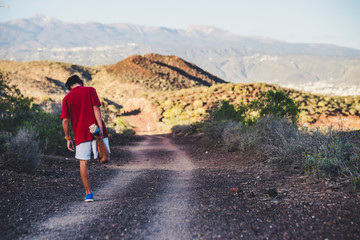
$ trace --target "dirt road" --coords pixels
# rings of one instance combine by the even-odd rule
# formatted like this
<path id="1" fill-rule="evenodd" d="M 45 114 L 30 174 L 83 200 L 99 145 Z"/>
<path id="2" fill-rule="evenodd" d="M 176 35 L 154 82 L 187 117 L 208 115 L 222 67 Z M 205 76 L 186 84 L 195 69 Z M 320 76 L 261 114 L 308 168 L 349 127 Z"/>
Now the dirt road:
<path id="1" fill-rule="evenodd" d="M 24 239 L 80 239 L 84 238 L 107 239 L 125 238 L 130 239 L 191 239 L 190 233 L 191 199 L 190 192 L 192 180 L 192 173 L 194 166 L 185 153 L 172 144 L 168 138 L 157 136 L 148 136 L 136 146 L 128 147 L 132 155 L 132 161 L 128 164 L 117 168 L 119 173 L 104 186 L 95 190 L 95 202 L 91 203 L 78 202 L 69 207 L 67 211 L 55 215 L 36 226 L 37 232 L 29 236 L 25 236 Z"/>
<path id="2" fill-rule="evenodd" d="M 142 141 L 121 148 L 129 155 L 129 161 L 124 164 L 111 164 L 106 166 L 114 173 L 106 182 L 94 188 L 95 202 L 87 203 L 79 200 L 73 201 L 55 213 L 45 214 L 42 220 L 31 224 L 31 229 L 21 235 L 19 239 L 355 239 L 360 236 L 359 203 L 357 193 L 340 191 L 329 189 L 325 191 L 318 185 L 309 185 L 304 176 L 283 172 L 277 172 L 258 164 L 246 164 L 237 159 L 235 153 L 223 153 L 196 145 L 193 139 L 183 138 L 175 144 L 170 138 L 163 136 L 145 136 Z M 275 190 L 275 196 L 268 196 L 271 189 Z"/>

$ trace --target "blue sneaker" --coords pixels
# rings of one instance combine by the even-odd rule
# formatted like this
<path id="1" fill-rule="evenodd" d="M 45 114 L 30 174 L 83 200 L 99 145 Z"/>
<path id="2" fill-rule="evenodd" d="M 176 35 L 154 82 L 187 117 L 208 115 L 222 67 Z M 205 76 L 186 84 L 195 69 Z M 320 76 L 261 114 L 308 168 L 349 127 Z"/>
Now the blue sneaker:
<path id="1" fill-rule="evenodd" d="M 88 202 L 93 202 L 94 201 L 94 197 L 93 193 L 88 193 L 90 194 L 86 194 L 85 201 Z"/>

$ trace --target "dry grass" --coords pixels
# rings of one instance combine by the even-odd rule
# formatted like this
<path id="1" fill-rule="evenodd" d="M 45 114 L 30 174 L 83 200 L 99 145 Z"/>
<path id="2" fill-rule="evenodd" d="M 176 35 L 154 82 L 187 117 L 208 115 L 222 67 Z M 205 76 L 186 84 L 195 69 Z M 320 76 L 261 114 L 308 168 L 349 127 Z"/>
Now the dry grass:
<path id="1" fill-rule="evenodd" d="M 347 131 L 330 128 L 320 129 L 298 128 L 295 124 L 284 118 L 280 119 L 272 116 L 266 116 L 257 121 L 255 125 L 249 127 L 239 123 L 231 121 L 209 124 L 203 129 L 204 133 L 212 144 L 220 144 L 226 147 L 228 151 L 237 151 L 247 154 L 251 154 L 257 161 L 261 161 L 269 164 L 277 168 L 294 170 L 300 173 L 306 172 L 311 179 L 335 178 L 342 177 L 350 179 L 357 179 L 360 174 L 360 151 L 355 141 L 359 141 L 359 136 Z"/>
<path id="2" fill-rule="evenodd" d="M 1 164 L 4 168 L 15 171 L 20 172 L 33 173 L 37 168 L 41 162 L 41 153 L 39 149 L 39 144 L 37 140 L 37 136 L 34 131 L 25 129 L 20 129 L 16 135 L 12 137 L 5 148 L 5 152 L 1 157 Z"/>

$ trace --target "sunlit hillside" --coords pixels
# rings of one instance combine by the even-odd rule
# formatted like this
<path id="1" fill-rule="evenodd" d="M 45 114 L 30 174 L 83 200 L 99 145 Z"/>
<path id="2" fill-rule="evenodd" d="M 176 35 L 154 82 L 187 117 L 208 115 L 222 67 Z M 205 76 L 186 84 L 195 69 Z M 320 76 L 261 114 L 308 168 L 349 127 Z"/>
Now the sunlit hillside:
<path id="1" fill-rule="evenodd" d="M 85 85 L 95 87 L 103 101 L 107 111 L 113 122 L 126 111 L 139 110 L 138 114 L 147 112 L 150 107 L 154 116 L 151 121 L 152 130 L 157 127 L 157 121 L 161 126 L 195 122 L 203 119 L 211 108 L 223 100 L 227 100 L 235 104 L 242 103 L 246 104 L 258 97 L 261 92 L 265 92 L 271 89 L 283 90 L 299 103 L 301 108 L 300 121 L 305 124 L 317 124 L 326 122 L 346 125 L 355 128 L 360 128 L 360 96 L 349 96 L 343 97 L 312 94 L 291 89 L 287 89 L 274 85 L 260 83 L 244 84 L 227 83 L 194 65 L 174 56 L 165 56 L 154 54 L 150 54 L 142 56 L 136 55 L 114 64 L 92 67 L 83 66 L 66 63 L 45 61 L 25 62 L 0 61 L 0 71 L 6 74 L 11 84 L 16 84 L 23 94 L 34 98 L 35 102 L 39 103 L 48 101 L 61 103 L 60 102 L 67 92 L 64 83 L 71 74 L 78 74 L 84 79 Z"/>

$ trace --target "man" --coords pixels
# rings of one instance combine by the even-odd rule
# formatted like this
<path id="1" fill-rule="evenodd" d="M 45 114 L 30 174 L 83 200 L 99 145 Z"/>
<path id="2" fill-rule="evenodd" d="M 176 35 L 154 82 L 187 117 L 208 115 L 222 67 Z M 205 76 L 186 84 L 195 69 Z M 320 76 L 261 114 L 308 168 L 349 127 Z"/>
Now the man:
<path id="1" fill-rule="evenodd" d="M 70 91 L 63 99 L 61 117 L 68 150 L 75 152 L 75 158 L 80 160 L 80 174 L 86 192 L 85 201 L 90 202 L 94 201 L 94 197 L 91 191 L 89 181 L 88 167 L 87 164 L 91 157 L 91 151 L 93 151 L 94 157 L 95 159 L 99 156 L 96 147 L 96 141 L 91 133 L 90 134 L 89 128 L 92 124 L 96 124 L 99 128 L 99 134 L 97 138 L 102 139 L 110 153 L 108 136 L 106 126 L 102 120 L 100 108 L 101 104 L 95 89 L 91 87 L 84 87 L 83 82 L 78 75 L 73 75 L 67 79 L 66 86 Z M 75 148 L 70 136 L 69 123 L 69 118 L 71 121 L 75 139 Z"/>

